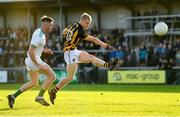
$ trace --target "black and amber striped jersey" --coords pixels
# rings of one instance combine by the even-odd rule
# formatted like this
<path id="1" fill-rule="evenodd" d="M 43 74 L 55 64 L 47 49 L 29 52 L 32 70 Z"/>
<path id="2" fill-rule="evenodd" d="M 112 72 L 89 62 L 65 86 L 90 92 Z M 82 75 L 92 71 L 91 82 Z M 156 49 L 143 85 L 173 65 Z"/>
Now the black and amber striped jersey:
<path id="1" fill-rule="evenodd" d="M 88 35 L 84 28 L 80 25 L 82 24 L 80 24 L 76 22 L 77 23 L 74 23 L 70 25 L 66 28 L 64 29 L 63 34 L 63 38 L 65 41 L 63 50 L 65 51 L 69 50 L 73 50 L 73 49 L 77 48 L 77 47 L 81 40 L 85 39 Z"/>

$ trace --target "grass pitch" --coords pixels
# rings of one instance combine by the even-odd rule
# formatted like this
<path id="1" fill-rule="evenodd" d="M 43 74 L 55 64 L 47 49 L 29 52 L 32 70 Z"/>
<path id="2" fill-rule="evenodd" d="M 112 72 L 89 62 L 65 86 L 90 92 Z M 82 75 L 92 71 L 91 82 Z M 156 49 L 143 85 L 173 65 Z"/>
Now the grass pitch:
<path id="1" fill-rule="evenodd" d="M 67 85 L 62 91 L 58 92 L 57 97 L 55 104 L 48 107 L 42 106 L 34 101 L 35 98 L 39 91 L 40 86 L 34 89 L 29 90 L 21 95 L 17 98 L 13 109 L 9 109 L 7 102 L 6 95 L 15 92 L 22 84 L 0 84 L 0 116 L 44 116 L 42 117 L 51 116 L 110 116 L 180 116 L 180 86 L 155 85 Z M 47 92 L 44 97 L 50 102 Z"/>

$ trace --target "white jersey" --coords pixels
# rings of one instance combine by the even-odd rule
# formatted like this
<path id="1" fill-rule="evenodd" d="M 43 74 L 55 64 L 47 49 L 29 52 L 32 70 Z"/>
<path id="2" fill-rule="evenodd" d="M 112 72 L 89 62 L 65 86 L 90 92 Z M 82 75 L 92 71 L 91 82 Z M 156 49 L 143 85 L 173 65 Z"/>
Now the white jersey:
<path id="1" fill-rule="evenodd" d="M 35 30 L 32 36 L 31 42 L 30 43 L 30 47 L 31 45 L 36 47 L 35 50 L 35 55 L 38 60 L 40 58 L 43 51 L 44 47 L 46 43 L 46 39 L 45 35 L 42 31 L 41 28 L 39 28 Z M 27 52 L 28 57 L 30 58 L 29 54 Z"/>
<path id="2" fill-rule="evenodd" d="M 36 29 L 32 36 L 31 43 L 30 41 L 30 46 L 34 46 L 35 48 L 35 56 L 38 63 L 41 64 L 45 65 L 46 63 L 41 60 L 41 58 L 40 58 L 44 48 L 46 41 L 45 35 L 42 31 L 41 28 L 37 28 L 39 29 Z M 33 62 L 30 57 L 28 53 L 27 54 L 28 57 L 26 57 L 25 62 L 25 63 L 27 70 L 29 70 L 38 71 L 39 69 Z"/>

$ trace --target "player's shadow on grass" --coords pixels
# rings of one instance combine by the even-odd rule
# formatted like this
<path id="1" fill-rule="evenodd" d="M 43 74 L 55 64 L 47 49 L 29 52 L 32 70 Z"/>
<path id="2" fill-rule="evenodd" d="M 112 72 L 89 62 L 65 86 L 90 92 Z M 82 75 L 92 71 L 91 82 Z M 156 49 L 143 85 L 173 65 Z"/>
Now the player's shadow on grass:
<path id="1" fill-rule="evenodd" d="M 20 108 L 12 108 L 14 109 L 10 108 L 6 107 L 7 108 L 0 108 L 0 112 L 3 111 L 16 110 L 23 110 Z M 23 109 L 25 109 L 24 106 Z"/>
<path id="2" fill-rule="evenodd" d="M 2 111 L 13 110 L 11 108 L 0 108 L 0 111 Z"/>

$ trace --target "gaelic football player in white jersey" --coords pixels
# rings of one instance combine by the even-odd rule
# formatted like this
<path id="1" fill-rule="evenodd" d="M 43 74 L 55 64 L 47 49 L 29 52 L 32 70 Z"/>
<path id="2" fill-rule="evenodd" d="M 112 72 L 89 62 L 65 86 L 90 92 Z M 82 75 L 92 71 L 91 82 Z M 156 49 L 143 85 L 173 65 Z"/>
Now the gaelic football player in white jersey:
<path id="1" fill-rule="evenodd" d="M 38 85 L 38 79 L 39 73 L 42 73 L 46 75 L 47 77 L 44 81 L 41 89 L 39 93 L 35 99 L 35 101 L 45 106 L 49 106 L 49 103 L 45 101 L 45 100 L 43 97 L 44 94 L 47 89 L 52 83 L 55 79 L 55 75 L 54 71 L 50 68 L 50 66 L 41 60 L 41 55 L 43 52 L 49 54 L 53 54 L 51 50 L 49 49 L 45 49 L 44 47 L 46 43 L 46 35 L 48 35 L 51 31 L 53 26 L 53 22 L 54 22 L 53 18 L 47 16 L 43 16 L 41 19 L 42 25 L 41 23 L 41 28 L 36 29 L 33 34 L 32 37 L 30 44 L 29 49 L 27 52 L 27 57 L 25 58 L 25 62 L 26 68 L 28 72 L 30 79 L 30 81 L 21 86 L 14 94 L 11 94 L 7 96 L 10 108 L 13 108 L 13 106 L 17 97 L 18 96 L 27 90 Z"/>

